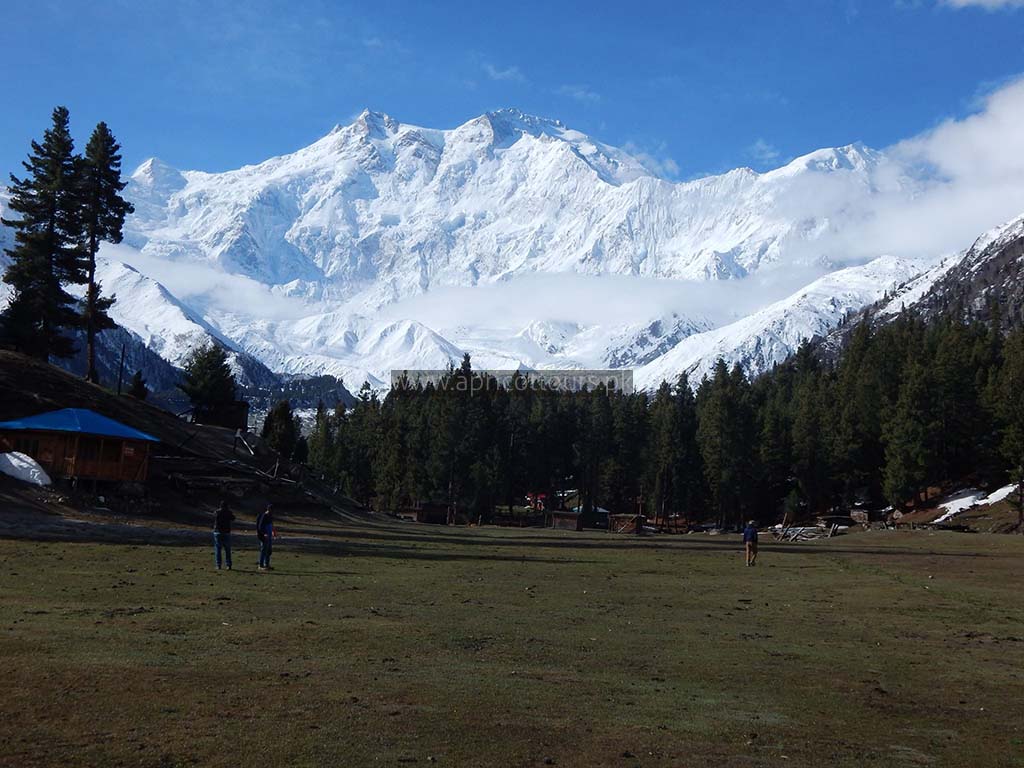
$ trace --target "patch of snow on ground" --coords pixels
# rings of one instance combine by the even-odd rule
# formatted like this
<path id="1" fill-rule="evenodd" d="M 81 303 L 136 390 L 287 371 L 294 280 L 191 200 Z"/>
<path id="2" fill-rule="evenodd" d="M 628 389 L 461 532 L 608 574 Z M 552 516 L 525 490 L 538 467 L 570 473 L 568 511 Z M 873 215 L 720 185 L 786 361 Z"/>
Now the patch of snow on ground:
<path id="1" fill-rule="evenodd" d="M 951 496 L 948 500 L 938 507 L 944 511 L 942 515 L 933 521 L 936 524 L 947 521 L 955 515 L 968 509 L 976 505 L 985 497 L 985 493 L 976 489 L 967 489 Z"/>
<path id="2" fill-rule="evenodd" d="M 966 489 L 952 496 L 938 507 L 944 511 L 942 515 L 934 520 L 933 523 L 939 524 L 947 521 L 957 514 L 976 506 L 994 504 L 1006 498 L 1015 490 L 1016 486 L 1012 484 L 998 489 L 987 495 L 982 491 L 975 489 Z"/>
<path id="3" fill-rule="evenodd" d="M 1016 485 L 1011 484 L 994 491 L 980 503 L 989 504 L 994 504 L 1007 498 L 1016 489 Z"/>
<path id="4" fill-rule="evenodd" d="M 51 480 L 43 468 L 32 458 L 22 453 L 16 452 L 0 454 L 0 472 L 19 480 L 39 486 L 47 486 L 51 485 Z"/>

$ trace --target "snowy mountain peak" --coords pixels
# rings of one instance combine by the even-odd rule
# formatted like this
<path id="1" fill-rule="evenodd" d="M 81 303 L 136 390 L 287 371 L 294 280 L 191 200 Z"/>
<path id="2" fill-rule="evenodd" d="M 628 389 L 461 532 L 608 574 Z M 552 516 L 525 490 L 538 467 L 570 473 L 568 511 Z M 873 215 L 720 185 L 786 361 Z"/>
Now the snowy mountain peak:
<path id="1" fill-rule="evenodd" d="M 536 137 L 545 134 L 555 137 L 561 135 L 566 128 L 559 120 L 527 114 L 516 108 L 506 108 L 489 112 L 484 115 L 494 127 L 496 133 L 500 135 L 512 135 L 516 133 L 525 133 Z"/>
<path id="2" fill-rule="evenodd" d="M 353 123 L 360 133 L 370 138 L 379 139 L 386 139 L 397 132 L 401 128 L 401 124 L 385 113 L 364 109 Z"/>
<path id="3" fill-rule="evenodd" d="M 997 244 L 997 246 L 1024 235 L 1024 215 L 1021 215 L 981 235 L 973 244 L 969 251 L 971 253 L 979 253 Z"/>
<path id="4" fill-rule="evenodd" d="M 158 158 L 154 157 L 148 159 L 139 165 L 131 175 L 131 179 L 138 184 L 152 188 L 171 189 L 179 189 L 186 183 L 181 172 Z"/>
<path id="5" fill-rule="evenodd" d="M 877 166 L 883 157 L 882 153 L 870 148 L 859 141 L 842 147 L 820 149 L 796 158 L 784 166 L 768 173 L 782 175 L 793 175 L 808 171 L 815 172 L 848 171 L 866 172 Z"/>

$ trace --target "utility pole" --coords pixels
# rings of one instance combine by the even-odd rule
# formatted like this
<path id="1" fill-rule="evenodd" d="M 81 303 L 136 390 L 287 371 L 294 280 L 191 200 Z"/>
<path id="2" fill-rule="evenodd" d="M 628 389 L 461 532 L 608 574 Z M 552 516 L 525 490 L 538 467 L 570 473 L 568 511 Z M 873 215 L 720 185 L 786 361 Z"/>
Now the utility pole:
<path id="1" fill-rule="evenodd" d="M 124 365 L 126 348 L 126 344 L 123 342 L 120 358 L 119 369 L 118 373 L 117 394 L 122 395 L 122 389 Z"/>

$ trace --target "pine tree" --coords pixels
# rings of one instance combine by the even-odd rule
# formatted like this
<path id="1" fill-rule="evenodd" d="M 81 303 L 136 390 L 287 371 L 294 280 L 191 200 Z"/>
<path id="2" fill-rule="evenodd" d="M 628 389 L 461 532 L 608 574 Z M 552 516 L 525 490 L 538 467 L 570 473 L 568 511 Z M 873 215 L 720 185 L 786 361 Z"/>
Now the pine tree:
<path id="1" fill-rule="evenodd" d="M 724 360 L 718 359 L 714 369 L 713 378 L 703 378 L 697 394 L 698 412 L 698 439 L 710 500 L 719 525 L 724 526 L 727 513 L 728 491 L 726 480 L 728 453 L 726 434 L 728 427 L 728 405 L 727 401 L 728 371 Z"/>
<path id="2" fill-rule="evenodd" d="M 308 460 L 310 465 L 321 472 L 327 473 L 331 471 L 334 455 L 334 430 L 332 421 L 322 400 L 318 402 L 314 427 L 308 441 Z"/>
<path id="3" fill-rule="evenodd" d="M 885 428 L 885 466 L 883 474 L 883 486 L 886 498 L 895 507 L 899 509 L 909 500 L 917 502 L 921 492 L 927 488 L 930 470 L 934 467 L 932 416 L 933 409 L 929 398 L 930 386 L 926 369 L 920 362 L 912 361 L 907 366 L 900 391 L 900 395 L 892 415 Z"/>
<path id="4" fill-rule="evenodd" d="M 883 368 L 879 361 L 886 346 L 877 344 L 869 323 L 865 321 L 854 329 L 836 372 L 834 474 L 846 503 L 851 504 L 861 496 L 874 499 L 881 499 L 881 471 L 884 461 L 881 430 L 882 414 L 891 407 L 885 396 L 885 388 L 880 378 Z"/>
<path id="5" fill-rule="evenodd" d="M 709 494 L 720 525 L 739 524 L 755 504 L 755 484 L 754 480 L 756 451 L 754 421 L 749 384 L 741 368 L 737 365 L 730 371 L 723 360 L 719 358 L 714 370 L 714 377 L 703 381 L 698 392 L 698 438 Z"/>
<path id="6" fill-rule="evenodd" d="M 305 435 L 299 435 L 294 448 L 291 458 L 292 462 L 299 464 L 303 464 L 307 463 L 309 455 L 309 443 Z"/>
<path id="7" fill-rule="evenodd" d="M 633 513 L 641 511 L 640 502 L 643 491 L 643 478 L 646 465 L 647 399 L 640 393 L 625 395 L 621 391 L 609 390 L 605 396 L 609 402 L 611 413 L 611 429 L 608 448 L 600 466 L 598 488 L 604 506 L 612 511 L 620 513 Z M 657 516 L 657 507 L 651 507 L 645 499 L 642 512 L 648 516 Z"/>
<path id="8" fill-rule="evenodd" d="M 793 469 L 800 489 L 812 513 L 818 514 L 824 511 L 828 501 L 830 476 L 824 400 L 821 393 L 821 377 L 812 374 L 805 377 L 796 390 L 796 408 L 792 431 Z"/>
<path id="9" fill-rule="evenodd" d="M 286 459 L 290 459 L 294 453 L 300 433 L 299 426 L 287 400 L 281 400 L 272 407 L 264 421 L 261 436 L 278 454 Z"/>
<path id="10" fill-rule="evenodd" d="M 576 432 L 574 446 L 576 461 L 575 471 L 580 498 L 581 512 L 586 525 L 594 521 L 600 490 L 599 482 L 603 463 L 608 455 L 612 429 L 612 417 L 610 404 L 606 390 L 602 386 L 591 392 L 580 393 L 581 406 L 577 413 Z"/>
<path id="11" fill-rule="evenodd" d="M 495 393 L 494 411 L 498 424 L 497 439 L 500 457 L 498 473 L 502 490 L 502 501 L 511 509 L 517 499 L 521 498 L 528 492 L 537 492 L 527 485 L 527 449 L 529 445 L 528 423 L 532 405 L 532 393 L 523 377 L 516 375 L 508 387 Z"/>
<path id="12" fill-rule="evenodd" d="M 382 509 L 395 510 L 407 505 L 411 499 L 411 494 L 407 485 L 409 455 L 408 444 L 411 437 L 411 431 L 408 416 L 407 400 L 410 391 L 403 388 L 394 388 L 380 406 L 380 436 L 374 464 L 374 480 L 376 493 Z"/>
<path id="13" fill-rule="evenodd" d="M 655 518 L 664 521 L 673 513 L 678 512 L 677 505 L 676 477 L 680 462 L 681 439 L 680 427 L 671 386 L 666 382 L 662 382 L 654 397 L 650 407 L 649 456 L 648 501 Z"/>
<path id="14" fill-rule="evenodd" d="M 700 513 L 704 499 L 703 467 L 697 437 L 698 419 L 696 401 L 686 373 L 678 377 L 674 392 L 676 431 L 678 442 L 674 475 L 674 495 L 676 512 L 684 514 L 688 520 L 692 520 Z"/>
<path id="15" fill-rule="evenodd" d="M 81 161 L 79 192 L 81 200 L 81 215 L 86 251 L 87 286 L 82 318 L 85 327 L 87 350 L 87 381 L 98 382 L 95 361 L 95 338 L 97 333 L 116 326 L 107 312 L 116 298 L 101 296 L 101 287 L 96 281 L 96 255 L 101 242 L 120 243 L 125 216 L 135 209 L 120 194 L 128 184 L 121 181 L 121 165 L 120 146 L 104 122 L 100 122 L 96 127 L 87 145 L 84 157 Z"/>
<path id="16" fill-rule="evenodd" d="M 783 390 L 776 378 L 766 377 L 761 385 L 769 389 L 764 395 L 758 417 L 759 427 L 758 441 L 761 472 L 761 485 L 772 509 L 776 509 L 791 490 L 791 436 L 786 405 L 789 399 L 789 392 Z"/>
<path id="17" fill-rule="evenodd" d="M 74 351 L 72 340 L 62 332 L 78 323 L 73 298 L 65 289 L 65 285 L 85 283 L 78 188 L 79 169 L 69 128 L 69 114 L 66 108 L 58 107 L 53 110 L 51 127 L 45 131 L 42 143 L 32 142 L 32 153 L 23 165 L 28 175 L 21 179 L 11 174 L 12 192 L 10 207 L 21 218 L 1 222 L 15 230 L 15 247 L 6 251 L 12 261 L 3 278 L 14 290 L 10 303 L 3 313 L 0 333 L 8 345 L 46 361 L 51 357 L 69 357 Z"/>
<path id="18" fill-rule="evenodd" d="M 233 405 L 236 398 L 237 385 L 229 364 L 225 350 L 216 344 L 194 349 L 184 363 L 184 380 L 178 387 L 188 396 L 195 410 L 215 417 L 227 406 Z"/>
<path id="19" fill-rule="evenodd" d="M 345 443 L 346 470 L 349 494 L 360 503 L 367 507 L 371 505 L 375 490 L 374 479 L 374 467 L 380 448 L 380 401 L 368 383 L 364 382 L 351 413 L 346 420 L 344 432 L 339 434 L 339 443 Z"/>
<path id="20" fill-rule="evenodd" d="M 1004 458 L 1011 470 L 1011 477 L 1017 486 L 1018 532 L 1024 533 L 1024 394 L 1024 329 L 1016 329 L 1006 340 L 1004 350 L 1005 359 L 998 377 L 998 413 L 1002 423 L 1002 433 L 1001 450 Z"/>
<path id="21" fill-rule="evenodd" d="M 148 396 L 149 391 L 146 385 L 146 381 L 143 377 L 141 370 L 137 370 L 134 374 L 131 380 L 128 391 L 128 395 L 139 400 L 146 400 Z"/>

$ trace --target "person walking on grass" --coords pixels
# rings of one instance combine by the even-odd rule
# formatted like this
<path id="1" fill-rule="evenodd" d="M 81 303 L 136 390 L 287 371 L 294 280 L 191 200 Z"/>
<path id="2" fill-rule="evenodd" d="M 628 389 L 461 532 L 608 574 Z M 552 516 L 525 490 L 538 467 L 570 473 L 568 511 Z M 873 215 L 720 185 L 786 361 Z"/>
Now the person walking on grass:
<path id="1" fill-rule="evenodd" d="M 754 566 L 756 563 L 758 544 L 758 530 L 754 520 L 749 520 L 743 531 L 743 539 L 745 551 L 746 567 Z"/>
<path id="2" fill-rule="evenodd" d="M 260 547 L 259 562 L 258 566 L 259 570 L 271 570 L 270 562 L 272 551 L 272 541 L 275 534 L 274 527 L 272 505 L 268 504 L 265 511 L 258 515 L 256 523 L 257 536 L 259 540 Z"/>
<path id="3" fill-rule="evenodd" d="M 222 549 L 227 570 L 232 570 L 231 545 L 231 523 L 235 519 L 226 502 L 222 502 L 214 515 L 213 531 L 216 569 L 220 570 L 222 566 Z"/>

